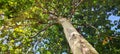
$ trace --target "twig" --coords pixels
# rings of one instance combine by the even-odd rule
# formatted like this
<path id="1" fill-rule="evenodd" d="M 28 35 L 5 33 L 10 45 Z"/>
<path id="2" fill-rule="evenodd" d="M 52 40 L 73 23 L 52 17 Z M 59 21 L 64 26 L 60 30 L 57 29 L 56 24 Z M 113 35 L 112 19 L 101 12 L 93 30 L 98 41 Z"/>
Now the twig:
<path id="1" fill-rule="evenodd" d="M 77 8 L 83 0 L 73 0 L 72 3 L 72 10 L 70 12 L 70 17 L 68 18 L 72 18 L 73 14 L 74 15 Z"/>
<path id="2" fill-rule="evenodd" d="M 39 8 L 42 8 L 43 12 L 43 14 L 50 14 L 56 16 L 58 15 L 55 13 L 57 10 L 57 9 L 51 6 L 54 10 L 55 11 L 48 11 L 48 9 L 47 8 L 43 8 L 39 3 L 38 0 L 35 0 L 36 3 Z"/>
<path id="3" fill-rule="evenodd" d="M 44 37 L 45 31 L 41 36 L 41 37 L 36 39 L 36 41 L 34 45 L 34 50 L 38 48 L 37 47 L 41 40 L 43 40 L 43 35 Z M 36 52 L 35 50 L 34 52 Z"/>
<path id="4" fill-rule="evenodd" d="M 35 35 L 29 38 L 32 38 L 39 35 L 41 32 L 47 29 L 49 29 L 47 28 L 53 25 L 54 24 L 50 24 L 41 30 Z M 36 40 L 34 46 L 33 44 L 33 48 L 35 48 L 42 38 L 43 36 L 43 34 L 41 38 L 40 37 L 38 41 L 38 37 Z M 28 52 L 32 49 L 32 45 L 27 51 L 26 54 L 28 54 Z"/>
<path id="5" fill-rule="evenodd" d="M 28 54 L 29 52 L 32 48 L 32 45 L 27 51 L 25 54 Z"/>
<path id="6" fill-rule="evenodd" d="M 50 24 L 41 30 L 35 35 L 30 38 L 32 38 L 38 35 L 43 31 L 47 29 L 49 29 L 47 28 L 53 25 L 54 24 Z"/>
<path id="7" fill-rule="evenodd" d="M 97 31 L 98 33 L 99 31 L 96 27 L 92 25 L 87 22 L 86 23 L 85 25 L 87 25 L 91 27 Z M 71 23 L 75 25 L 81 25 L 76 23 L 75 23 Z"/>
<path id="8" fill-rule="evenodd" d="M 95 32 L 99 32 L 99 30 L 94 26 L 90 24 L 86 21 L 86 24 L 90 26 L 91 27 L 97 31 Z"/>
<path id="9" fill-rule="evenodd" d="M 75 8 L 77 8 L 83 0 L 79 0 L 79 2 L 75 4 Z"/>

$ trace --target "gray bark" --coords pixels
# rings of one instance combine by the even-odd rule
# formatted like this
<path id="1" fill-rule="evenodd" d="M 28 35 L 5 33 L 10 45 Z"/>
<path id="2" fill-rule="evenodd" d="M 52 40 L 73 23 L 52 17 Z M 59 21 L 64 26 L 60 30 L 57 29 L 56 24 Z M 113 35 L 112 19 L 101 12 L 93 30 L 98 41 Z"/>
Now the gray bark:
<path id="1" fill-rule="evenodd" d="M 76 31 L 76 30 L 69 21 L 65 18 L 59 18 L 58 20 L 59 22 L 63 27 L 66 38 L 73 53 L 74 54 L 98 54 L 98 52 L 93 48 L 91 44 L 89 44 L 87 40 L 86 41 L 84 37 L 83 39 L 83 36 Z"/>

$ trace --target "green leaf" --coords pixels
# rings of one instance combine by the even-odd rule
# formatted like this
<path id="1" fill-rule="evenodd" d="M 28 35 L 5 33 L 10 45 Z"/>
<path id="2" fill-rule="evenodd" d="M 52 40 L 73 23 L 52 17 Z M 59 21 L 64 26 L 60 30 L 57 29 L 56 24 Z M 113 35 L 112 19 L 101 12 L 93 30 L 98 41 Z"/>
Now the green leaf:
<path id="1" fill-rule="evenodd" d="M 51 54 L 51 52 L 49 51 L 47 51 L 47 54 Z"/>

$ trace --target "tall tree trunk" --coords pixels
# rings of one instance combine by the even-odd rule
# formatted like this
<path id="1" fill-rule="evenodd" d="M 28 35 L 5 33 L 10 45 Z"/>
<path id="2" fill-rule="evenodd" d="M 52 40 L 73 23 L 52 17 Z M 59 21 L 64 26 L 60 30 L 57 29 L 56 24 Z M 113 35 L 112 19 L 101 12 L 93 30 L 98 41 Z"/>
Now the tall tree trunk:
<path id="1" fill-rule="evenodd" d="M 59 18 L 58 20 L 59 22 L 63 27 L 66 38 L 73 53 L 74 54 L 98 54 L 98 52 L 93 48 L 91 44 L 89 44 L 87 40 L 85 40 L 81 34 L 79 34 L 69 21 L 65 18 Z"/>

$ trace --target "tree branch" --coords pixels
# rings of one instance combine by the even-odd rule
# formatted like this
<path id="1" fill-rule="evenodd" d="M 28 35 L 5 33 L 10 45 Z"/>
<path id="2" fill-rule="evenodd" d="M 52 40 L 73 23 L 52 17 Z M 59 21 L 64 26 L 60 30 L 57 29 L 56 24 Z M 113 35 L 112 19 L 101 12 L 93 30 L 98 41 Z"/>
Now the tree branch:
<path id="1" fill-rule="evenodd" d="M 41 32 L 46 30 L 51 26 L 54 24 L 49 24 L 49 25 L 42 29 L 43 30 L 37 31 L 39 32 L 35 34 L 37 35 L 35 35 L 30 38 L 34 38 L 34 37 L 39 35 Z"/>
<path id="2" fill-rule="evenodd" d="M 72 18 L 73 14 L 74 15 L 77 8 L 83 0 L 73 0 L 72 3 L 72 8 L 70 12 L 70 17 L 68 18 Z"/>

